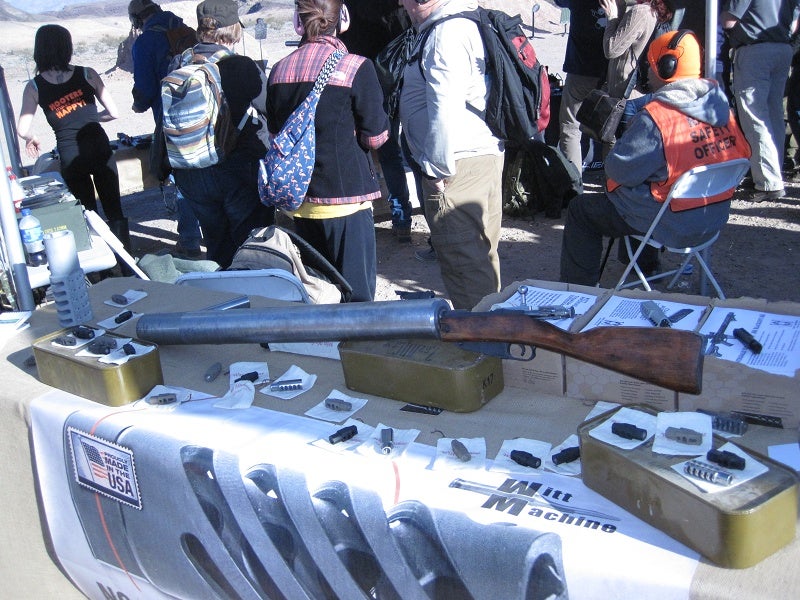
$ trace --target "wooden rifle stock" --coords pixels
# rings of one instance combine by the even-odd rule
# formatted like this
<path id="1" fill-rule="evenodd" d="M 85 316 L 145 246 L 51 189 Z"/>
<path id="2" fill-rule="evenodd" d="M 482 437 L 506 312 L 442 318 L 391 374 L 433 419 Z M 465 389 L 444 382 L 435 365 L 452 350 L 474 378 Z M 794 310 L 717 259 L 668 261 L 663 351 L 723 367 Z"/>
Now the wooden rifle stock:
<path id="1" fill-rule="evenodd" d="M 695 394 L 700 393 L 702 385 L 702 337 L 694 333 L 669 328 L 613 327 L 600 327 L 581 333 L 568 333 L 546 322 L 527 317 L 521 312 L 474 313 L 463 311 L 451 311 L 441 314 L 439 321 L 440 340 L 458 342 L 481 340 L 533 346 L 556 352 L 676 391 Z"/>
<path id="2" fill-rule="evenodd" d="M 519 345 L 525 356 L 527 347 L 537 347 L 556 352 L 670 389 L 695 394 L 700 392 L 702 371 L 702 338 L 694 333 L 665 328 L 602 327 L 583 333 L 569 333 L 520 311 L 473 312 L 451 309 L 444 299 L 431 299 L 323 305 L 295 305 L 258 309 L 144 314 L 137 323 L 137 337 L 161 344 L 193 344 L 297 342 L 423 338 L 459 343 L 470 349 L 505 358 L 514 358 L 511 348 Z"/>

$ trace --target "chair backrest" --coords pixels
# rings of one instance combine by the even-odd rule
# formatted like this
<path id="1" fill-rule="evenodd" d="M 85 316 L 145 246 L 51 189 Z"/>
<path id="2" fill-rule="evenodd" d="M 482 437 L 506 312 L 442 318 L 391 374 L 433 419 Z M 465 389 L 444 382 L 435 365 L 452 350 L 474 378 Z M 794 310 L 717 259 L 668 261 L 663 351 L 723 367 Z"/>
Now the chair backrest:
<path id="1" fill-rule="evenodd" d="M 673 185 L 668 195 L 644 236 L 633 236 L 639 238 L 650 239 L 661 218 L 673 199 L 707 197 L 716 195 L 737 187 L 747 172 L 750 164 L 748 159 L 741 158 L 708 165 L 699 166 L 689 170 L 679 177 Z"/>
<path id="2" fill-rule="evenodd" d="M 673 185 L 669 194 L 669 199 L 680 198 L 695 198 L 715 196 L 739 185 L 751 165 L 748 159 L 740 158 L 718 163 L 696 167 L 683 174 Z"/>
<path id="3" fill-rule="evenodd" d="M 188 285 L 218 291 L 226 291 L 287 301 L 306 303 L 312 303 L 305 287 L 297 277 L 288 271 L 277 269 L 264 269 L 232 271 L 199 272 L 187 273 L 178 278 L 175 283 L 181 285 Z"/>

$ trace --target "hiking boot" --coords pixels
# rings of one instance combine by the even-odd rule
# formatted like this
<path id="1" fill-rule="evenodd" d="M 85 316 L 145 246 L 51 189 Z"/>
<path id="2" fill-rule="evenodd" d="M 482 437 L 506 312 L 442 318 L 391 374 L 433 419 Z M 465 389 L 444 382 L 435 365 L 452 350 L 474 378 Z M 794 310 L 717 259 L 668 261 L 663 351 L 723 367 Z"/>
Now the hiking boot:
<path id="1" fill-rule="evenodd" d="M 416 251 L 414 255 L 417 260 L 424 263 L 432 263 L 438 260 L 435 249 L 432 247 L 427 248 L 429 249 Z"/>
<path id="2" fill-rule="evenodd" d="M 403 243 L 407 243 L 411 242 L 411 227 L 393 227 L 392 232 L 397 241 Z"/>
<path id="3" fill-rule="evenodd" d="M 744 196 L 745 200 L 756 203 L 760 203 L 766 201 L 773 201 L 784 197 L 786 194 L 784 188 L 779 190 L 755 190 Z"/>

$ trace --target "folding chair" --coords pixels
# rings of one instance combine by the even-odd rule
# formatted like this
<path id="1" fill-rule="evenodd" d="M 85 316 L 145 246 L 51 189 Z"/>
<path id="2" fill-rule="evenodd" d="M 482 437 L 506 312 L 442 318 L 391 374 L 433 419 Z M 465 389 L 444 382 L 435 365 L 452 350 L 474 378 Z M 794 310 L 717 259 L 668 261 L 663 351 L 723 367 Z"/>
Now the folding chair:
<path id="1" fill-rule="evenodd" d="M 742 158 L 694 168 L 683 174 L 673 185 L 665 201 L 645 234 L 626 236 L 624 242 L 630 260 L 614 290 L 640 285 L 651 292 L 650 282 L 672 276 L 672 278 L 666 289 L 672 288 L 691 261 L 695 259 L 701 268 L 700 279 L 700 294 L 706 296 L 709 280 L 720 299 L 726 299 L 709 266 L 711 247 L 719 237 L 720 230 L 713 232 L 707 239 L 696 245 L 688 247 L 673 247 L 662 243 L 652 237 L 654 231 L 673 199 L 710 197 L 737 187 L 749 168 L 749 161 Z M 683 254 L 685 257 L 678 268 L 646 277 L 636 262 L 644 248 L 645 244 L 677 254 Z M 631 237 L 641 242 L 635 252 L 632 250 Z M 625 283 L 631 271 L 635 272 L 638 280 Z"/>
<path id="2" fill-rule="evenodd" d="M 306 303 L 310 304 L 311 300 L 303 283 L 292 273 L 282 269 L 270 268 L 262 269 L 231 271 L 197 272 L 187 273 L 179 277 L 174 283 L 181 285 L 188 285 L 218 291 L 225 291 L 245 294 L 251 296 L 258 296 L 287 301 Z"/>

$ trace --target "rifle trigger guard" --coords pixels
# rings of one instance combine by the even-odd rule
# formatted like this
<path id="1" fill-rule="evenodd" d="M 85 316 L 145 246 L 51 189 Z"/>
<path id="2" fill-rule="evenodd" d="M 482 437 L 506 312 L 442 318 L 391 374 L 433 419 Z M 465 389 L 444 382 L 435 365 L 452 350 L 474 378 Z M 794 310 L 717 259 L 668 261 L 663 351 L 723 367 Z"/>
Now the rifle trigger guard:
<path id="1" fill-rule="evenodd" d="M 501 342 L 458 342 L 457 344 L 462 348 L 466 350 L 504 359 L 523 361 L 531 361 L 535 356 L 535 347 L 527 345 Z"/>

